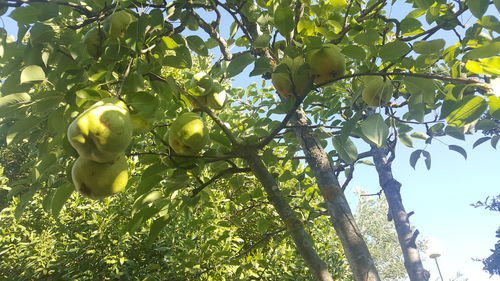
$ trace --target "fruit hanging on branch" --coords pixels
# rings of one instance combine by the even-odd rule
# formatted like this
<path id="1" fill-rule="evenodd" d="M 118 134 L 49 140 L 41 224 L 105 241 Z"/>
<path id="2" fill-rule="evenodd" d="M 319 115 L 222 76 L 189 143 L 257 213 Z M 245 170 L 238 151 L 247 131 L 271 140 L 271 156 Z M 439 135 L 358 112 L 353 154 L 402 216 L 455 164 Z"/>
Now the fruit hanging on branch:
<path id="1" fill-rule="evenodd" d="M 103 30 L 97 27 L 93 27 L 85 34 L 82 41 L 86 49 L 88 54 L 97 59 L 98 58 L 100 57 L 103 51 L 104 42 L 106 39 L 106 35 Z"/>
<path id="2" fill-rule="evenodd" d="M 222 109 L 225 103 L 227 96 L 227 94 L 222 85 L 215 79 L 208 74 L 204 72 L 199 72 L 193 76 L 187 86 L 187 91 L 189 95 L 197 100 L 201 104 L 209 107 L 215 109 Z M 195 109 L 197 104 L 194 104 Z"/>
<path id="3" fill-rule="evenodd" d="M 110 16 L 104 21 L 104 29 L 110 36 L 114 38 L 119 37 L 124 35 L 128 28 L 130 24 L 137 19 L 131 14 L 124 10 L 122 10 L 114 13 Z"/>
<path id="4" fill-rule="evenodd" d="M 368 105 L 377 107 L 386 104 L 390 99 L 392 95 L 393 91 L 393 87 L 391 81 L 380 76 L 365 76 L 363 79 L 365 86 L 362 92 L 362 98 Z"/>
<path id="5" fill-rule="evenodd" d="M 291 96 L 304 96 L 313 88 L 310 68 L 305 62 L 303 56 L 298 56 L 294 58 L 287 56 L 282 59 L 282 61 L 275 69 L 271 76 L 272 83 L 278 93 L 283 99 Z"/>
<path id="6" fill-rule="evenodd" d="M 106 98 L 96 103 L 78 116 L 69 126 L 67 132 L 67 136 L 70 143 L 76 150 L 80 156 L 100 163 L 114 162 L 119 155 L 127 148 L 131 141 L 133 129 L 132 122 L 128 109 L 125 103 L 115 98 Z"/>
<path id="7" fill-rule="evenodd" d="M 181 114 L 173 123 L 172 123 L 165 137 L 168 141 L 170 147 L 179 155 L 196 155 L 208 144 L 209 138 L 209 132 L 207 126 L 199 115 L 192 112 Z"/>
<path id="8" fill-rule="evenodd" d="M 345 72 L 346 67 L 344 55 L 340 51 L 338 47 L 332 44 L 326 44 L 321 48 L 312 50 L 308 52 L 307 56 L 306 61 L 309 65 L 311 69 L 311 72 L 314 78 L 314 82 L 316 85 L 325 83 L 335 78 L 342 76 Z"/>
<path id="9" fill-rule="evenodd" d="M 127 160 L 124 154 L 120 154 L 114 162 L 104 163 L 99 163 L 80 156 L 74 163 L 72 169 L 72 179 L 75 186 L 76 190 L 86 197 L 96 200 L 102 199 L 121 191 L 126 187 L 128 180 L 128 167 Z"/>

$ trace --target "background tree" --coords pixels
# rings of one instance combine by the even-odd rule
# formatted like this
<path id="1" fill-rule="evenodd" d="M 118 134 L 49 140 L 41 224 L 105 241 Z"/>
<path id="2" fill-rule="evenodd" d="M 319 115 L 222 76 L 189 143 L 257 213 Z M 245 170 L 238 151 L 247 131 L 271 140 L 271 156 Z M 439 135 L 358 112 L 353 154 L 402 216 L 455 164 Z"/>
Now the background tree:
<path id="1" fill-rule="evenodd" d="M 494 249 L 491 250 L 492 254 L 488 257 L 482 260 L 484 266 L 484 270 L 488 272 L 489 274 L 494 275 L 500 275 L 500 240 L 494 245 Z M 472 206 L 479 207 L 483 207 L 489 210 L 494 211 L 500 212 L 500 195 L 492 198 L 488 198 L 483 202 L 477 202 Z M 496 233 L 496 238 L 500 238 L 500 226 Z"/>

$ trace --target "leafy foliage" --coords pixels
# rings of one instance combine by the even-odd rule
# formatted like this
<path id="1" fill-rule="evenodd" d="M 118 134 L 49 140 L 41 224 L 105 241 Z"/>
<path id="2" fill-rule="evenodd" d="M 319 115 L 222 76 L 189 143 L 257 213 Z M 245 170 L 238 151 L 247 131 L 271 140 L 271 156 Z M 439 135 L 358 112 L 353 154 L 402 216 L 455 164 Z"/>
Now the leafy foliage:
<path id="1" fill-rule="evenodd" d="M 6 197 L 14 203 L 0 202 L 9 216 L 22 220 L 24 212 L 41 217 L 55 227 L 73 211 L 78 218 L 77 204 L 101 210 L 109 215 L 107 225 L 118 219 L 123 231 L 119 236 L 110 227 L 107 242 L 126 236 L 130 244 L 141 248 L 145 240 L 154 241 L 157 236 L 170 247 L 176 245 L 176 231 L 182 230 L 189 239 L 179 246 L 183 254 L 170 261 L 169 269 L 172 278 L 198 273 L 182 271 L 188 268 L 200 273 L 206 270 L 215 272 L 211 279 L 258 275 L 266 272 L 249 273 L 256 265 L 244 267 L 232 264 L 238 239 L 256 242 L 261 235 L 281 229 L 266 201 L 266 195 L 250 173 L 256 169 L 247 162 L 251 155 L 263 160 L 271 180 L 275 179 L 292 214 L 289 221 L 274 204 L 288 231 L 308 227 L 334 275 L 343 277 L 345 266 L 338 247 L 331 251 L 323 238 L 323 218 L 312 221 L 321 211 L 312 171 L 302 166 L 300 144 L 288 122 L 298 108 L 302 108 L 312 123 L 308 128 L 320 144 L 328 150 L 335 177 L 343 176 L 348 184 L 354 168 L 368 154 L 357 149 L 354 138 L 379 147 L 398 141 L 415 149 L 409 160 L 414 168 L 421 157 L 431 169 L 431 155 L 425 148 L 434 140 L 446 136 L 465 141 L 465 135 L 479 131 L 487 134 L 473 146 L 488 142 L 495 148 L 500 137 L 498 93 L 494 90 L 500 74 L 497 35 L 500 30 L 498 19 L 487 11 L 498 6 L 498 1 L 470 0 L 346 1 L 172 1 L 30 1 L 0 0 L 0 10 L 17 23 L 17 34 L 0 27 L 0 143 L 3 153 L 10 156 L 1 161 L 9 182 Z M 71 193 L 72 182 L 68 175 L 77 154 L 67 141 L 66 129 L 75 117 L 97 101 L 114 96 L 123 101 L 139 124 L 131 144 L 126 150 L 131 175 L 126 194 L 102 203 L 90 203 Z M 303 63 L 296 72 L 306 76 L 317 67 L 300 58 L 332 43 L 345 57 L 340 71 L 326 70 L 326 78 L 307 88 L 303 96 L 294 94 L 282 100 L 266 82 L 284 58 L 298 58 Z M 174 119 L 187 112 L 195 112 L 206 122 L 210 132 L 210 143 L 197 155 L 178 155 L 171 148 L 165 136 Z M 209 74 L 228 95 L 225 109 L 212 108 L 193 93 L 192 78 L 201 71 Z M 361 99 L 367 76 L 376 76 L 392 86 L 388 97 L 369 106 Z M 254 261 L 265 269 L 268 262 L 277 268 L 294 255 L 280 243 L 274 256 L 265 251 L 252 251 Z M 258 211 L 238 215 L 237 223 L 228 224 L 222 219 L 246 209 L 251 202 L 258 202 Z M 303 267 L 290 265 L 283 278 L 310 278 Z M 111 264 L 127 266 L 125 252 L 102 252 L 113 257 Z M 404 18 L 397 18 L 386 12 L 405 3 L 410 11 Z M 106 234 L 102 229 L 86 230 L 80 241 Z M 95 260 L 87 263 L 98 268 L 109 259 L 95 250 Z M 434 37 L 439 32 L 458 36 L 453 44 Z M 104 275 L 108 278 L 130 274 L 117 267 Z M 474 23 L 465 27 L 461 21 L 464 13 L 474 15 Z M 449 143 L 448 148 L 466 157 L 466 151 L 459 145 Z M 41 203 L 55 218 L 51 218 L 33 209 Z M 126 23 L 116 27 L 113 15 L 126 15 Z M 31 276 L 49 274 L 51 270 L 40 273 L 26 271 Z M 208 264 L 225 264 L 213 270 Z M 202 247 L 193 243 L 195 239 L 203 240 Z M 245 84 L 242 88 L 233 86 L 232 82 Z M 50 258 L 40 268 L 50 267 Z M 15 231 L 24 231 L 21 223 Z"/>

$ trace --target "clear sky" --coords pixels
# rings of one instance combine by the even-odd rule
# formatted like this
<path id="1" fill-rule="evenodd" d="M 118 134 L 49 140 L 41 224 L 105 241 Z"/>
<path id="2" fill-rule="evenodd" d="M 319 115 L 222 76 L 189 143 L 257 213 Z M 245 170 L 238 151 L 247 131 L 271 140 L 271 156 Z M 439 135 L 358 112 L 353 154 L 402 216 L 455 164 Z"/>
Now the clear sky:
<path id="1" fill-rule="evenodd" d="M 474 208 L 470 204 L 487 197 L 500 194 L 500 183 L 498 179 L 500 171 L 500 151 L 493 149 L 487 142 L 472 150 L 472 143 L 481 135 L 467 136 L 466 142 L 448 138 L 442 139 L 446 144 L 435 141 L 427 149 L 432 155 L 432 167 L 429 172 L 421 160 L 414 170 L 409 164 L 410 152 L 415 151 L 402 145 L 398 146 L 396 159 L 393 165 L 394 177 L 403 184 L 402 195 L 406 210 L 415 212 L 410 221 L 420 232 L 422 237 L 438 241 L 442 247 L 441 256 L 438 260 L 445 281 L 455 277 L 458 271 L 471 281 L 480 281 L 487 280 L 500 281 L 500 277 L 491 277 L 482 270 L 482 264 L 471 259 L 488 257 L 496 241 L 495 232 L 500 225 L 500 213 Z M 357 203 L 354 190 L 359 187 L 374 193 L 379 192 L 378 179 L 374 167 L 359 164 L 355 171 L 355 176 L 346 193 L 354 211 Z M 407 4 L 399 4 L 391 10 L 392 17 L 403 18 L 409 10 Z M 448 149 L 447 144 L 459 144 L 467 150 L 468 159 L 464 160 L 461 155 Z M 434 261 L 427 258 L 424 265 L 432 274 L 431 281 L 439 279 Z M 246 88 L 248 82 L 258 78 L 250 79 L 241 73 L 232 84 Z M 16 28 L 6 13 L 1 18 L 0 25 L 5 24 L 11 35 Z M 452 44 L 457 37 L 442 33 L 429 39 L 443 38 Z M 469 14 L 464 14 L 463 19 L 468 27 L 476 20 Z M 415 150 L 426 147 L 423 141 L 414 141 Z M 231 19 L 225 19 L 222 26 L 229 27 Z M 498 12 L 489 10 L 490 15 Z M 358 151 L 364 151 L 359 146 Z"/>

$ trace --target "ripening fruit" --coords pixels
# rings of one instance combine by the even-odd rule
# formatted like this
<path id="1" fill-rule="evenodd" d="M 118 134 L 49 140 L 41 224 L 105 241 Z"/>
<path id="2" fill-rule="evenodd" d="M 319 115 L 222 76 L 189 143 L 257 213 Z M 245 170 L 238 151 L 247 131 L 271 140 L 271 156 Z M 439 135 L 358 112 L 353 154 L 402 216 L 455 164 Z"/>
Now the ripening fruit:
<path id="1" fill-rule="evenodd" d="M 106 36 L 104 32 L 100 29 L 96 27 L 95 27 L 91 29 L 84 35 L 83 40 L 83 44 L 84 44 L 89 55 L 90 55 L 95 58 L 97 58 L 101 56 L 103 49 L 103 43 L 106 38 Z"/>
<path id="2" fill-rule="evenodd" d="M 209 132 L 207 127 L 200 116 L 195 113 L 189 112 L 181 115 L 172 123 L 165 137 L 168 138 L 168 142 L 170 146 L 177 154 L 184 155 L 197 155 L 209 141 Z"/>
<path id="3" fill-rule="evenodd" d="M 73 182 L 76 190 L 86 197 L 96 200 L 102 199 L 121 191 L 126 187 L 128 180 L 128 166 L 126 158 L 124 154 L 121 154 L 114 162 L 106 163 L 99 163 L 83 157 L 80 157 L 74 162 L 71 173 Z"/>
<path id="4" fill-rule="evenodd" d="M 368 105 L 373 106 L 380 106 L 387 103 L 390 99 L 393 93 L 393 89 L 391 81 L 387 79 L 384 82 L 384 78 L 379 76 L 374 77 L 364 77 L 365 86 L 362 92 L 362 98 Z"/>
<path id="5" fill-rule="evenodd" d="M 69 126 L 67 132 L 67 136 L 70 143 L 82 157 L 101 163 L 112 162 L 127 148 L 131 141 L 133 129 L 132 121 L 128 110 L 125 103 L 115 98 L 107 98 L 96 103 L 78 116 Z"/>
<path id="6" fill-rule="evenodd" d="M 315 84 L 321 84 L 329 81 L 344 74 L 346 66 L 345 65 L 345 60 L 343 55 L 338 47 L 332 44 L 326 44 L 321 48 L 312 50 L 308 52 L 306 60 L 310 67 L 312 75 L 313 75 Z"/>
<path id="7" fill-rule="evenodd" d="M 104 30 L 109 33 L 110 37 L 118 37 L 123 35 L 127 30 L 130 24 L 136 20 L 134 16 L 124 10 L 123 10 L 116 12 L 106 19 L 104 23 Z"/>
<path id="8" fill-rule="evenodd" d="M 302 96 L 306 95 L 312 88 L 312 78 L 309 67 L 305 62 L 303 56 L 298 56 L 294 58 L 286 56 L 283 59 L 281 64 L 277 66 L 271 77 L 272 82 L 276 90 L 281 97 L 285 98 L 293 95 Z"/>
<path id="9" fill-rule="evenodd" d="M 290 96 L 293 96 L 293 84 L 291 79 L 291 75 L 287 72 L 273 72 L 271 76 L 272 83 L 274 87 L 278 93 L 282 98 L 286 98 Z"/>

